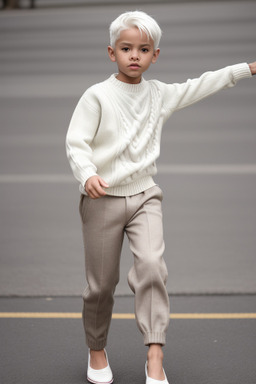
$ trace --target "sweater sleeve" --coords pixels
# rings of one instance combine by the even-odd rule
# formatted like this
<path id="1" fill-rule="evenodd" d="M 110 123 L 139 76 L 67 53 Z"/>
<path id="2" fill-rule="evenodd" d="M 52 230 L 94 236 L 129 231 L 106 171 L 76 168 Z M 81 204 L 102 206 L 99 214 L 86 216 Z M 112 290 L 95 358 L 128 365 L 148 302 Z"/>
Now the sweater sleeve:
<path id="1" fill-rule="evenodd" d="M 71 168 L 76 179 L 84 186 L 88 178 L 97 174 L 97 169 L 92 160 L 93 154 L 91 144 L 96 134 L 99 124 L 100 115 L 99 106 L 95 103 L 91 103 L 88 101 L 85 93 L 79 101 L 72 116 L 66 138 L 66 152 Z"/>
<path id="2" fill-rule="evenodd" d="M 239 79 L 250 77 L 252 76 L 248 63 L 243 63 L 226 67 L 216 71 L 206 72 L 198 78 L 194 79 L 189 79 L 184 83 L 176 83 L 167 85 L 167 91 L 165 95 L 165 109 L 170 112 L 173 112 L 193 104 L 225 88 L 230 88 L 234 86 Z"/>

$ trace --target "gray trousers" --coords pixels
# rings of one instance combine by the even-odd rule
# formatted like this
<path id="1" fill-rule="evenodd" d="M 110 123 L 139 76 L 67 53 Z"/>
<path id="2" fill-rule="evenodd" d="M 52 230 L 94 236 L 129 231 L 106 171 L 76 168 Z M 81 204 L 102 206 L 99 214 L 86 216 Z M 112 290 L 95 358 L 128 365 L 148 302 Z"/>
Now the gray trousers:
<path id="1" fill-rule="evenodd" d="M 105 196 L 98 199 L 92 199 L 82 194 L 79 208 L 82 222 L 85 257 L 86 278 L 88 284 L 83 294 L 83 320 L 88 348 L 101 351 L 106 345 L 108 332 L 111 320 L 114 301 L 114 292 L 119 279 L 120 258 L 124 234 L 127 234 L 131 250 L 134 256 L 134 263 L 128 275 L 128 283 L 135 296 L 135 315 L 138 326 L 144 337 L 144 344 L 148 345 L 152 343 L 165 344 L 166 333 L 169 322 L 169 299 L 166 288 L 166 281 L 168 275 L 166 265 L 162 257 L 164 249 L 162 217 L 162 191 L 157 185 L 139 194 L 126 197 Z"/>

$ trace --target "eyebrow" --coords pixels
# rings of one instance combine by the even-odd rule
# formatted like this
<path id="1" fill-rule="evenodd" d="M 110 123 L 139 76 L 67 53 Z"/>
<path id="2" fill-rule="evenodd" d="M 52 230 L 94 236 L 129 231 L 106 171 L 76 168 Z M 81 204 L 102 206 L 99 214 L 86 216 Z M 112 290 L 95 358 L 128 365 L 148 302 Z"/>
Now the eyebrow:
<path id="1" fill-rule="evenodd" d="M 122 41 L 120 43 L 121 45 L 125 45 L 132 46 L 133 44 L 128 42 Z M 145 47 L 146 46 L 151 47 L 151 44 L 149 43 L 144 43 L 146 44 L 141 44 L 140 47 Z"/>

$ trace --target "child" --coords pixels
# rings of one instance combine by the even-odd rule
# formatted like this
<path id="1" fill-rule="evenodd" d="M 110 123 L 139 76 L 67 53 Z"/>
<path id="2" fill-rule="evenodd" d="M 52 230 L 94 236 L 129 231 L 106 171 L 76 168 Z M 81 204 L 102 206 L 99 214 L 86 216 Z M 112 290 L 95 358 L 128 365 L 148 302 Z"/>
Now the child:
<path id="1" fill-rule="evenodd" d="M 233 87 L 239 79 L 249 77 L 256 72 L 256 62 L 249 65 L 245 63 L 227 67 L 218 71 L 204 73 L 201 77 L 182 84 L 166 84 L 156 80 L 146 81 L 141 75 L 158 59 L 161 30 L 156 21 L 143 12 L 136 11 L 122 14 L 110 25 L 110 44 L 108 51 L 110 60 L 118 65 L 118 73 L 91 87 L 85 92 L 78 103 L 71 120 L 66 140 L 67 155 L 75 177 L 80 183 L 81 198 L 79 207 L 82 222 L 85 253 L 87 286 L 83 295 L 84 306 L 83 319 L 87 344 L 89 348 L 87 378 L 92 383 L 112 383 L 113 377 L 105 349 L 112 312 L 114 291 L 119 279 L 119 264 L 124 232 L 128 237 L 131 250 L 134 256 L 134 264 L 128 275 L 128 282 L 135 295 L 135 313 L 138 326 L 144 337 L 144 344 L 149 346 L 145 368 L 146 376 L 146 384 L 168 383 L 162 364 L 163 358 L 162 347 L 165 343 L 165 338 L 169 320 L 169 300 L 166 288 L 167 270 L 163 257 L 164 248 L 161 205 L 162 191 L 155 183 L 152 177 L 157 171 L 155 162 L 160 152 L 160 138 L 163 125 L 173 112 L 192 104 L 226 87 Z"/>

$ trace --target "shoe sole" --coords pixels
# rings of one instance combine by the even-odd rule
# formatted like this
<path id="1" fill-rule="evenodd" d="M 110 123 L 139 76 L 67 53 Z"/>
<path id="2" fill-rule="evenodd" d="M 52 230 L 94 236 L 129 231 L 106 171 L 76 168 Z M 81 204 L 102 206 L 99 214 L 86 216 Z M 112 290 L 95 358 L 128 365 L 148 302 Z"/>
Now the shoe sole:
<path id="1" fill-rule="evenodd" d="M 87 377 L 87 381 L 93 384 L 109 384 L 113 383 L 114 379 L 110 380 L 112 381 L 104 382 L 97 382 Z"/>

